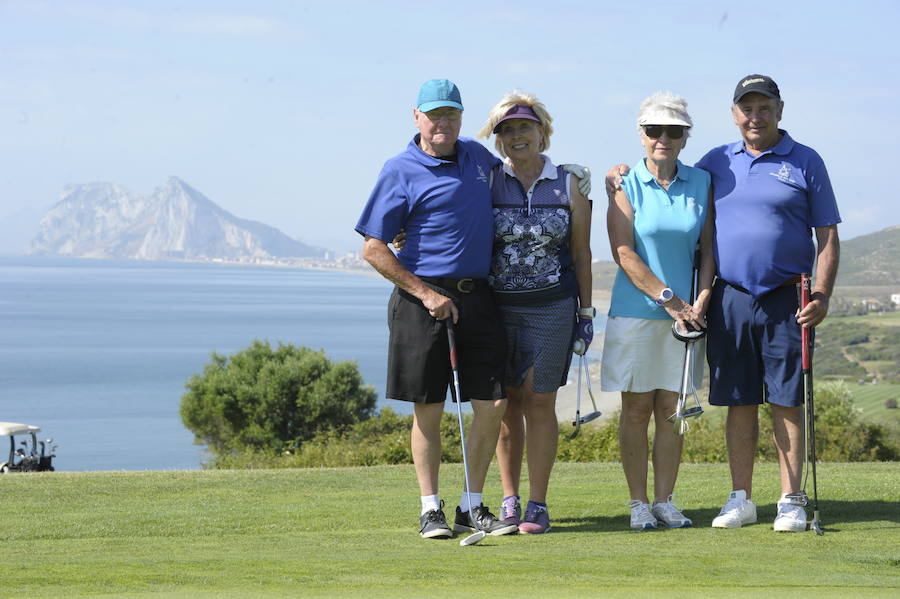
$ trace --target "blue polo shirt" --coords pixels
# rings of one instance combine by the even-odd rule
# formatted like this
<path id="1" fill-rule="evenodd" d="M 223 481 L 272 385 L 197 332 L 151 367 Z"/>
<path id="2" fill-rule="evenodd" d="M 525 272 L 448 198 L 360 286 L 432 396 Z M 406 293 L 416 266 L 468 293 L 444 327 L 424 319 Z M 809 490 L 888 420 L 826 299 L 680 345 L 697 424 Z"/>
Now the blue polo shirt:
<path id="1" fill-rule="evenodd" d="M 473 139 L 459 138 L 456 144 L 457 160 L 453 162 L 430 156 L 419 147 L 420 136 L 416 135 L 404 151 L 386 162 L 355 228 L 357 232 L 389 243 L 403 227 L 406 232 L 406 244 L 397 256 L 402 265 L 417 276 L 463 278 L 485 278 L 489 272 L 493 238 L 493 219 L 489 178 L 492 167 L 500 162 L 490 151 Z"/>
<path id="2" fill-rule="evenodd" d="M 634 250 L 653 273 L 680 297 L 687 301 L 690 294 L 694 255 L 705 220 L 708 208 L 710 177 L 705 171 L 686 166 L 678 160 L 676 175 L 668 190 L 661 188 L 642 160 L 623 178 L 622 187 L 634 212 L 633 224 Z M 650 319 L 671 319 L 666 311 L 633 285 L 623 271 L 619 268 L 614 281 L 609 315 Z"/>
<path id="3" fill-rule="evenodd" d="M 715 212 L 715 254 L 719 277 L 744 288 L 757 297 L 780 286 L 798 274 L 811 272 L 815 261 L 815 248 L 811 228 L 835 225 L 841 221 L 833 191 L 824 162 L 814 150 L 794 141 L 786 131 L 780 130 L 783 137 L 774 147 L 755 157 L 745 150 L 743 141 L 718 147 L 708 153 L 695 165 L 711 173 L 714 188 Z"/>

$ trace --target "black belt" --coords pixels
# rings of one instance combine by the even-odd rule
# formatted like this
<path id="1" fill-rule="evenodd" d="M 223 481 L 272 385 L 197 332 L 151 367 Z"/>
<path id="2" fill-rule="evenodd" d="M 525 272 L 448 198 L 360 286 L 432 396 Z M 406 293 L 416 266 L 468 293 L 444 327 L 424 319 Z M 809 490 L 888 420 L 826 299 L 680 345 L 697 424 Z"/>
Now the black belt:
<path id="1" fill-rule="evenodd" d="M 783 287 L 792 286 L 800 283 L 801 279 L 800 275 L 797 275 L 780 284 L 777 288 Z M 720 278 L 723 283 L 735 289 L 736 290 L 746 294 L 751 294 L 748 290 L 741 286 Z"/>
<path id="2" fill-rule="evenodd" d="M 464 278 L 460 279 L 441 277 L 418 277 L 423 281 L 447 289 L 452 289 L 464 293 L 470 293 L 479 288 L 487 285 L 486 280 L 482 279 Z"/>

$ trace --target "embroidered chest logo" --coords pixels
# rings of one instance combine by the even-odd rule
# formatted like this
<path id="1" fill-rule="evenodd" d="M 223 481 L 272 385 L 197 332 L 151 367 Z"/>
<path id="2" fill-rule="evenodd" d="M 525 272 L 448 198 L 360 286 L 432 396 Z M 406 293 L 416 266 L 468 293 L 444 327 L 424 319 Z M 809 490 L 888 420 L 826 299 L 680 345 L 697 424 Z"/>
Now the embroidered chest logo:
<path id="1" fill-rule="evenodd" d="M 487 177 L 484 171 L 481 166 L 482 165 L 477 165 L 478 175 L 476 179 L 485 183 L 487 183 Z"/>
<path id="2" fill-rule="evenodd" d="M 796 183 L 796 181 L 791 177 L 792 171 L 791 167 L 788 163 L 782 162 L 780 169 L 776 172 L 769 173 L 770 175 L 775 177 L 784 182 Z"/>

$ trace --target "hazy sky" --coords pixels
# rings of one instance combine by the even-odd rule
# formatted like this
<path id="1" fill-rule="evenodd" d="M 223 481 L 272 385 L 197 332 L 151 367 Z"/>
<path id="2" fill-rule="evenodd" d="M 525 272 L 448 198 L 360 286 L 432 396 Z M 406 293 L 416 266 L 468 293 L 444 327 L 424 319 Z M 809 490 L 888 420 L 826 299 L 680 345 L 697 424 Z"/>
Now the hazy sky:
<path id="1" fill-rule="evenodd" d="M 513 88 L 535 93 L 550 109 L 556 129 L 549 152 L 554 161 L 587 164 L 598 174 L 592 245 L 596 257 L 609 259 L 600 176 L 613 162 L 635 162 L 642 154 L 634 122 L 639 101 L 660 88 L 686 96 L 695 126 L 681 159 L 691 164 L 710 148 L 739 138 L 728 111 L 734 85 L 746 73 L 768 73 L 779 83 L 786 105 L 782 127 L 823 156 L 830 172 L 844 221 L 839 230 L 845 239 L 900 223 L 895 183 L 879 166 L 895 162 L 878 149 L 897 138 L 900 1 L 736 3 L 683 0 L 624 2 L 355 1 L 335 0 L 316 2 L 0 0 L 0 220 L 54 204 L 65 184 L 107 180 L 146 194 L 175 174 L 235 215 L 268 223 L 304 241 L 339 250 L 359 249 L 360 241 L 352 229 L 384 160 L 403 150 L 414 131 L 411 111 L 419 85 L 428 78 L 447 77 L 459 84 L 465 107 L 463 135 L 475 135 L 492 105 Z"/>

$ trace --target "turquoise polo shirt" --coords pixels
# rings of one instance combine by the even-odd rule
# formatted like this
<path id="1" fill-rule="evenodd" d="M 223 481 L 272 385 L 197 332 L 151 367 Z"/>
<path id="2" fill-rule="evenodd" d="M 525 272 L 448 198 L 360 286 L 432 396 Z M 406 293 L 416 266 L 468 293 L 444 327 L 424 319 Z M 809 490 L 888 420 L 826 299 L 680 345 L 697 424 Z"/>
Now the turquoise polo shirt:
<path id="1" fill-rule="evenodd" d="M 706 171 L 684 165 L 678 160 L 676 176 L 667 190 L 658 185 L 642 159 L 623 179 L 622 187 L 633 210 L 634 250 L 653 273 L 678 296 L 687 302 L 690 293 L 694 256 L 708 208 L 710 177 Z M 650 319 L 670 319 L 669 314 L 652 299 L 636 288 L 620 267 L 615 278 L 608 315 Z"/>
<path id="2" fill-rule="evenodd" d="M 711 173 L 714 188 L 715 214 L 715 237 L 714 248 L 719 278 L 744 288 L 757 297 L 775 289 L 798 274 L 811 272 L 815 261 L 815 247 L 811 228 L 826 227 L 841 222 L 835 197 L 824 162 L 814 150 L 793 140 L 785 130 L 779 130 L 783 137 L 775 146 L 755 156 L 746 151 L 743 141 L 721 146 L 709 152 L 695 165 Z"/>

